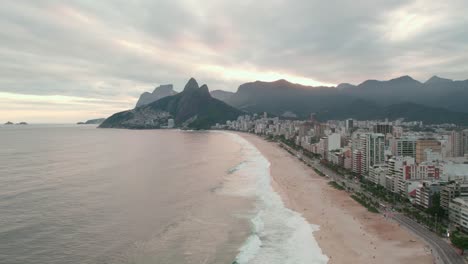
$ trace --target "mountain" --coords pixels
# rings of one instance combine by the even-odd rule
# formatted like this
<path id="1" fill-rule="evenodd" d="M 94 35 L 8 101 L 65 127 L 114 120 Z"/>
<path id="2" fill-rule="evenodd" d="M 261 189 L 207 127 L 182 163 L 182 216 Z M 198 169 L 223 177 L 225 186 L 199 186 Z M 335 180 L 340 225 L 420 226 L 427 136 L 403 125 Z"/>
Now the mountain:
<path id="1" fill-rule="evenodd" d="M 403 102 L 411 101 L 411 99 L 416 97 L 422 93 L 422 84 L 409 76 L 404 76 L 386 81 L 368 80 L 356 86 L 350 87 L 341 91 L 346 95 L 362 99 L 371 100 L 379 103 L 388 105 Z"/>
<path id="2" fill-rule="evenodd" d="M 171 84 L 167 84 L 169 85 L 162 85 L 156 88 L 155 89 L 152 93 L 146 92 L 142 93 L 136 105 L 136 107 L 138 107 L 149 104 L 158 100 L 165 97 L 170 96 L 177 94 L 177 92 L 173 90 L 173 85 Z"/>
<path id="3" fill-rule="evenodd" d="M 222 101 L 225 101 L 229 99 L 229 98 L 235 93 L 221 90 L 213 90 L 215 91 L 211 91 L 210 93 L 212 97 Z"/>
<path id="4" fill-rule="evenodd" d="M 453 80 L 442 78 L 441 78 L 437 76 L 433 76 L 425 82 L 425 85 L 444 85 L 449 84 L 453 82 Z"/>
<path id="5" fill-rule="evenodd" d="M 97 119 L 91 119 L 84 122 L 78 122 L 77 124 L 81 125 L 82 124 L 102 124 L 100 123 L 104 122 L 105 118 L 99 118 Z"/>
<path id="6" fill-rule="evenodd" d="M 353 118 L 359 120 L 383 120 L 387 118 L 390 120 L 395 120 L 403 117 L 406 121 L 422 121 L 426 124 L 431 124 L 452 123 L 462 125 L 468 125 L 468 113 L 451 111 L 443 108 L 430 107 L 414 103 L 406 102 L 384 106 L 371 101 L 361 99 L 357 99 L 346 104 L 330 108 L 321 112 L 316 113 L 319 119 L 324 120 L 336 119 L 340 120 L 349 118 Z"/>
<path id="7" fill-rule="evenodd" d="M 330 105 L 343 103 L 347 102 L 347 98 L 339 95 L 339 90 L 328 87 L 317 87 L 305 86 L 291 83 L 285 80 L 279 80 L 274 82 L 265 82 L 259 81 L 247 83 L 240 85 L 236 93 L 229 97 L 225 102 L 237 108 L 251 112 L 267 112 L 279 116 L 286 112 L 292 112 L 300 118 L 309 116 L 310 112 L 317 112 Z"/>
<path id="8" fill-rule="evenodd" d="M 359 117 L 378 117 L 377 112 L 363 113 L 372 109 L 371 105 L 379 108 L 378 111 L 385 111 L 381 109 L 397 105 L 413 104 L 409 110 L 416 111 L 417 106 L 447 110 L 446 114 L 450 113 L 456 115 L 468 113 L 468 81 L 455 81 L 434 76 L 424 83 L 415 80 L 409 76 L 404 76 L 387 81 L 371 80 L 365 81 L 358 85 L 343 83 L 335 87 L 319 87 L 305 86 L 288 82 L 284 80 L 280 80 L 273 82 L 252 82 L 240 85 L 236 93 L 223 100 L 229 104 L 240 109 L 252 112 L 268 112 L 275 115 L 280 115 L 286 112 L 291 112 L 304 119 L 311 113 L 316 112 L 319 118 L 325 119 L 330 116 L 337 116 L 344 111 L 350 113 L 354 111 L 362 111 L 354 116 Z"/>
<path id="9" fill-rule="evenodd" d="M 243 113 L 243 112 L 219 100 L 214 98 L 210 95 L 208 87 L 205 84 L 200 87 L 195 79 L 191 78 L 181 93 L 174 95 L 165 97 L 152 103 L 138 107 L 134 109 L 117 113 L 106 119 L 99 127 L 104 128 L 120 128 L 143 129 L 149 129 L 162 128 L 168 124 L 170 119 L 174 120 L 175 127 L 193 129 L 207 129 L 218 123 L 223 123 L 229 120 L 233 120 Z"/>

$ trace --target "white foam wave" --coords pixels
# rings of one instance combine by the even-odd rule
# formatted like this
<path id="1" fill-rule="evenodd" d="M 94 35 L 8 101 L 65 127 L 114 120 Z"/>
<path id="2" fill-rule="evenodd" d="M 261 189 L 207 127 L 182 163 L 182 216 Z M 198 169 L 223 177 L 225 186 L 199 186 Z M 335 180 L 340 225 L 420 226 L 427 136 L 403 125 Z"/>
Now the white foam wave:
<path id="1" fill-rule="evenodd" d="M 311 225 L 299 213 L 285 207 L 281 198 L 273 189 L 270 182 L 271 178 L 270 173 L 270 163 L 251 143 L 236 134 L 228 133 L 241 145 L 243 154 L 246 159 L 230 176 L 240 180 L 243 187 L 236 183 L 236 187 L 240 188 L 239 195 L 244 195 L 248 194 L 256 198 L 256 208 L 251 221 L 252 233 L 239 250 L 235 263 L 242 264 L 277 264 L 328 263 L 328 257 L 324 255 L 314 238 L 312 233 L 320 228 L 316 225 Z M 250 192 L 245 192 L 246 188 Z M 231 190 L 230 194 L 235 193 Z M 248 182 L 245 178 L 249 178 Z"/>

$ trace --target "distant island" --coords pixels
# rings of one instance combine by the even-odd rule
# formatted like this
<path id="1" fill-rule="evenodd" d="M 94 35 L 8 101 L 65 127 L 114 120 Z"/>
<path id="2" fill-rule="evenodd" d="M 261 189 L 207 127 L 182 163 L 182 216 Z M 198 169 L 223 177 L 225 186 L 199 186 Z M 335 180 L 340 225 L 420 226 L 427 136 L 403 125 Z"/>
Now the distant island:
<path id="1" fill-rule="evenodd" d="M 79 122 L 76 124 L 81 125 L 97 124 L 100 124 L 104 122 L 105 118 L 100 118 L 96 119 L 91 119 L 84 122 Z"/>
<path id="2" fill-rule="evenodd" d="M 28 125 L 28 123 L 26 122 L 22 122 L 16 123 L 16 124 L 10 121 L 7 122 L 3 125 Z"/>
<path id="3" fill-rule="evenodd" d="M 99 127 L 102 128 L 118 128 L 141 129 L 175 128 L 190 129 L 208 129 L 218 123 L 223 123 L 228 120 L 232 120 L 245 113 L 211 96 L 207 84 L 200 87 L 195 79 L 191 78 L 185 86 L 183 92 L 173 95 L 164 97 L 154 102 L 134 108 L 134 109 L 121 112 L 115 114 L 106 119 Z"/>

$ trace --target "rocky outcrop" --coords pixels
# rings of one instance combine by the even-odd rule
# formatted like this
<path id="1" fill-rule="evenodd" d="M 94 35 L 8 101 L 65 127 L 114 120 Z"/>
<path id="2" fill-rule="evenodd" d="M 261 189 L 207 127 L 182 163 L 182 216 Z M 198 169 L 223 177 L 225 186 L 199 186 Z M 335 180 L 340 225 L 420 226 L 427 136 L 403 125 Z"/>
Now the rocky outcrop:
<path id="1" fill-rule="evenodd" d="M 168 84 L 166 85 L 162 85 L 156 88 L 155 89 L 152 93 L 146 92 L 141 95 L 136 105 L 136 107 L 140 107 L 154 102 L 165 97 L 170 96 L 177 94 L 177 92 L 173 90 L 173 86 L 172 84 Z"/>
<path id="2" fill-rule="evenodd" d="M 99 118 L 97 119 L 91 119 L 84 122 L 78 122 L 77 124 L 81 125 L 96 124 L 102 124 L 100 123 L 104 122 L 105 118 Z"/>

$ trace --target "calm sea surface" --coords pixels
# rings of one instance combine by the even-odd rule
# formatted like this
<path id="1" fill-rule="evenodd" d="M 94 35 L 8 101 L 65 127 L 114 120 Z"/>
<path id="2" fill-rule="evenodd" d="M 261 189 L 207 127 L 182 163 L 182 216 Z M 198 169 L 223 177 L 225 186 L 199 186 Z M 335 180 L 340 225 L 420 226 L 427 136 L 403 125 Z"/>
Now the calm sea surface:
<path id="1" fill-rule="evenodd" d="M 223 195 L 218 192 L 229 173 L 229 169 L 237 165 L 241 160 L 240 146 L 228 135 L 220 133 L 203 133 L 162 130 L 135 131 L 129 130 L 97 129 L 91 126 L 0 126 L 0 263 L 36 264 L 71 263 L 232 263 L 238 253 L 238 249 L 249 235 L 249 224 L 246 216 L 252 209 L 252 199 L 231 195 Z"/>
<path id="2" fill-rule="evenodd" d="M 271 188 L 270 163 L 254 146 L 238 135 L 222 132 L 186 132 L 174 130 L 134 130 L 98 129 L 92 126 L 31 126 L 0 126 L 0 264 L 46 264 L 89 263 L 182 264 L 186 263 L 201 264 L 296 264 L 327 263 L 328 259 L 321 251 L 313 236 L 318 227 L 310 224 L 298 213 L 285 207 L 280 196 Z"/>

